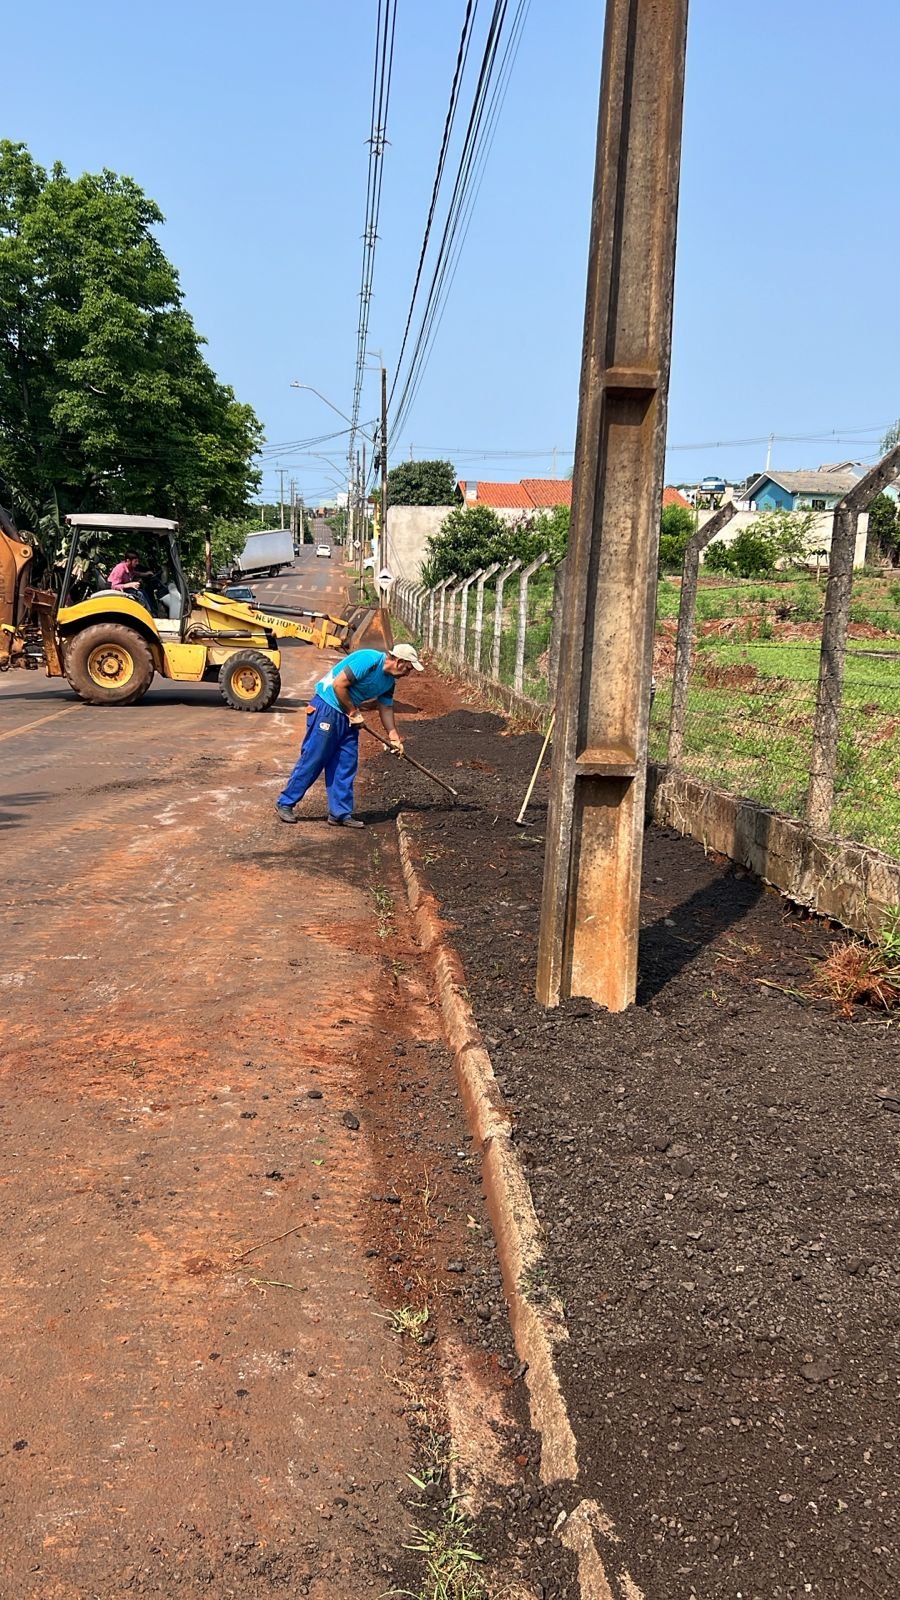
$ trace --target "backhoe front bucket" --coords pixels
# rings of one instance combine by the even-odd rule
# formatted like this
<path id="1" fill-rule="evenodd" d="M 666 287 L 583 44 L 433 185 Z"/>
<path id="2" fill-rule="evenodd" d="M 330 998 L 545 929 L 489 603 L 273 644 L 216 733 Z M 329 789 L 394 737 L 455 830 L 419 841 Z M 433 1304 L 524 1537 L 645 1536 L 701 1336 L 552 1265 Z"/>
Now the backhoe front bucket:
<path id="1" fill-rule="evenodd" d="M 389 651 L 394 643 L 389 612 L 385 608 L 367 607 L 355 609 L 348 619 L 348 633 L 345 647 L 348 652 L 364 648 Z"/>

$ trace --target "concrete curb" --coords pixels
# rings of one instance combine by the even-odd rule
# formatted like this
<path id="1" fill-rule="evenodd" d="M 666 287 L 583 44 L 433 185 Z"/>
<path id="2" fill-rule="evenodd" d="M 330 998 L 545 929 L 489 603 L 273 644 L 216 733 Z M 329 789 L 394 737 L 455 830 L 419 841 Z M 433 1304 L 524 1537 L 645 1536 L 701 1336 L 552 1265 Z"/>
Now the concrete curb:
<path id="1" fill-rule="evenodd" d="M 402 815 L 397 818 L 400 860 L 416 937 L 430 967 L 468 1125 L 482 1152 L 484 1191 L 496 1243 L 516 1351 L 525 1364 L 531 1423 L 541 1440 L 540 1476 L 545 1483 L 579 1480 L 576 1442 L 556 1370 L 555 1351 L 568 1336 L 559 1303 L 535 1305 L 528 1296 L 527 1283 L 541 1280 L 545 1258 L 542 1229 L 536 1215 L 526 1174 L 512 1139 L 512 1123 L 468 999 L 462 962 L 447 940 L 437 901 L 426 885 L 416 863 L 414 838 Z M 581 1600 L 645 1600 L 623 1560 L 620 1540 L 604 1510 L 594 1500 L 582 1498 L 557 1531 L 560 1541 L 576 1556 Z"/>
<path id="2" fill-rule="evenodd" d="M 410 832 L 401 816 L 397 818 L 400 858 L 417 939 L 430 964 L 468 1125 L 481 1150 L 486 1198 L 496 1241 L 516 1351 L 527 1365 L 526 1378 L 532 1422 L 541 1439 L 541 1474 L 543 1481 L 574 1480 L 578 1472 L 575 1439 L 555 1370 L 554 1349 L 568 1335 L 558 1306 L 535 1306 L 527 1296 L 526 1283 L 540 1279 L 544 1260 L 542 1231 L 534 1210 L 528 1183 L 512 1138 L 512 1125 L 466 994 L 463 967 L 455 951 L 447 944 L 436 902 L 417 871 Z"/>

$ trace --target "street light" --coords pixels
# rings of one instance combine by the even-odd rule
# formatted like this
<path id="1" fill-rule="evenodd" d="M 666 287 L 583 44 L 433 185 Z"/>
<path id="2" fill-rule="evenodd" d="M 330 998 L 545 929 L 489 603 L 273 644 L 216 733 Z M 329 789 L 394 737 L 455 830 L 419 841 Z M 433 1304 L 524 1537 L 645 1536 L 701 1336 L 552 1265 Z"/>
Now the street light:
<path id="1" fill-rule="evenodd" d="M 352 419 L 313 386 L 293 379 L 289 385 L 294 388 L 314 393 L 324 403 L 353 428 Z M 371 442 L 375 440 L 357 422 L 356 431 Z"/>

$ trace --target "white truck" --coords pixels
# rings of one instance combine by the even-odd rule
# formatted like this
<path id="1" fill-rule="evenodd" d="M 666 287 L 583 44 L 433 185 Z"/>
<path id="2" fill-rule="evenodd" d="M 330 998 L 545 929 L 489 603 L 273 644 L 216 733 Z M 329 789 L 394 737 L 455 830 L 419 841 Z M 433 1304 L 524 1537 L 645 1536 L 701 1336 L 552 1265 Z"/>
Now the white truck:
<path id="1" fill-rule="evenodd" d="M 233 577 L 252 574 L 275 576 L 285 567 L 292 564 L 294 557 L 293 537 L 289 529 L 277 530 L 262 530 L 248 534 L 245 547 L 235 559 L 232 573 Z"/>

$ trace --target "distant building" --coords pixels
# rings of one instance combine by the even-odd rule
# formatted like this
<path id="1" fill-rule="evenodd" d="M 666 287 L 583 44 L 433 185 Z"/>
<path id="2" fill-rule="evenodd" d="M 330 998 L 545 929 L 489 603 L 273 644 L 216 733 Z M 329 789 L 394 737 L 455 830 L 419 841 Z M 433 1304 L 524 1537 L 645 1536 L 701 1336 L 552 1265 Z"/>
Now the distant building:
<path id="1" fill-rule="evenodd" d="M 515 483 L 489 482 L 478 480 L 460 480 L 457 486 L 458 497 L 464 506 L 486 505 L 503 515 L 518 519 L 538 511 L 564 506 L 570 507 L 572 498 L 572 479 L 525 479 Z M 665 487 L 663 494 L 663 506 L 673 505 L 688 506 L 689 502 L 675 487 Z"/>
<path id="2" fill-rule="evenodd" d="M 743 491 L 742 498 L 753 509 L 760 511 L 782 509 L 787 511 L 810 510 L 821 512 L 832 510 L 838 502 L 858 481 L 858 475 L 842 464 L 837 467 L 828 467 L 813 471 L 764 472 L 756 477 Z"/>
<path id="3" fill-rule="evenodd" d="M 493 482 L 477 480 L 460 480 L 457 485 L 457 492 L 463 506 L 486 505 L 502 514 L 514 514 L 516 518 L 541 510 L 571 505 L 572 491 L 572 479 L 528 479 L 515 483 Z"/>

